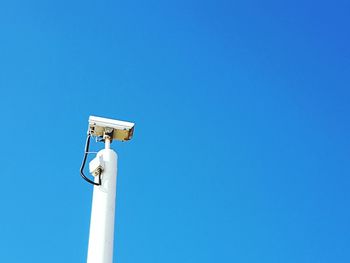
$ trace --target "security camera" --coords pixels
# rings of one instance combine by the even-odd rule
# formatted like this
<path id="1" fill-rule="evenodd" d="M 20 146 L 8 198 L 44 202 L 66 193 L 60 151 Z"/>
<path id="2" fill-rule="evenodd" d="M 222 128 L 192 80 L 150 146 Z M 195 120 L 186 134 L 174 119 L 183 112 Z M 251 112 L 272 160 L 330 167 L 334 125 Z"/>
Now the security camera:
<path id="1" fill-rule="evenodd" d="M 134 123 L 105 118 L 93 116 L 90 116 L 89 119 L 89 131 L 88 131 L 92 136 L 103 137 L 106 135 L 111 136 L 109 137 L 113 140 L 117 140 L 124 141 L 129 140 L 132 138 L 134 129 Z"/>

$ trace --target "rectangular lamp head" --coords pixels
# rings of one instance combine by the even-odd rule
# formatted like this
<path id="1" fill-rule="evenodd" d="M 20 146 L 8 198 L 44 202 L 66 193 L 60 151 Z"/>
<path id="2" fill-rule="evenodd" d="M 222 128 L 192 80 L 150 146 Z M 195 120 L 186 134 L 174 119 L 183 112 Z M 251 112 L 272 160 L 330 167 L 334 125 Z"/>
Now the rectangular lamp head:
<path id="1" fill-rule="evenodd" d="M 133 135 L 134 127 L 135 124 L 130 122 L 123 121 L 105 118 L 93 116 L 89 116 L 89 131 L 91 135 L 96 136 L 104 136 L 106 129 L 113 129 L 113 140 L 125 141 L 131 139 Z"/>

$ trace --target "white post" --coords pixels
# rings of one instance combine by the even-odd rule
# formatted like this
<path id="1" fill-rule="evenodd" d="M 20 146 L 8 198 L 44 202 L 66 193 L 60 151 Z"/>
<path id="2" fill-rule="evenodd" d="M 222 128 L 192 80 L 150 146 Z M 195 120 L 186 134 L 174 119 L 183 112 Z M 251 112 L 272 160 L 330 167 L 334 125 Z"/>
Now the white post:
<path id="1" fill-rule="evenodd" d="M 107 138 L 105 138 L 105 149 L 110 149 L 111 140 Z"/>
<path id="2" fill-rule="evenodd" d="M 103 156 L 104 166 L 104 170 L 101 175 L 102 184 L 98 186 L 94 186 L 93 195 L 91 217 L 89 241 L 88 250 L 87 263 L 112 263 L 113 261 L 114 224 L 115 214 L 116 185 L 117 177 L 117 156 L 116 152 L 109 148 L 110 144 L 110 140 L 105 144 L 106 148 L 97 153 L 98 156 Z M 98 182 L 99 178 L 95 178 L 95 182 Z"/>

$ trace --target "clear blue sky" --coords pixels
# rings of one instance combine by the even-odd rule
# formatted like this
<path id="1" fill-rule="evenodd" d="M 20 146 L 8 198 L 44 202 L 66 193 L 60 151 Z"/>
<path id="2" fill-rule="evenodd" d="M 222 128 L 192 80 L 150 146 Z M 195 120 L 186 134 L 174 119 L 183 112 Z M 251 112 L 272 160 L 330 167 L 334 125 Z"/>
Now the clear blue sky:
<path id="1" fill-rule="evenodd" d="M 349 1 L 246 1 L 75 1 L 24 1 L 12 0 L 0 2 L 0 102 L 1 122 L 0 261 L 8 263 L 31 262 L 85 262 L 87 250 L 92 188 L 79 177 L 79 168 L 83 153 L 88 116 L 92 114 L 136 122 L 134 141 L 113 144 L 119 155 L 119 165 L 115 249 L 115 262 L 124 263 L 225 263 L 307 263 L 350 262 L 350 177 L 350 121 L 350 30 Z M 94 145 L 95 150 L 103 145 Z"/>

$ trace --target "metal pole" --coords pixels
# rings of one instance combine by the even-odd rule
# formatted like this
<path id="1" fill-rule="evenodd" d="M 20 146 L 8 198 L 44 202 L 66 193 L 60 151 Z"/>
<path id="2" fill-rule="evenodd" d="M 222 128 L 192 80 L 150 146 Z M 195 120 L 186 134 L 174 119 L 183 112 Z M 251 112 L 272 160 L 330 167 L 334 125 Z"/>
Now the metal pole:
<path id="1" fill-rule="evenodd" d="M 105 165 L 104 170 L 101 175 L 102 184 L 98 186 L 94 186 L 93 195 L 91 217 L 89 241 L 88 250 L 87 263 L 112 263 L 113 261 L 114 226 L 115 212 L 116 187 L 117 175 L 117 153 L 108 147 L 110 147 L 110 141 L 106 140 L 105 148 L 96 154 L 103 157 L 104 165 Z M 98 182 L 99 178 L 95 178 L 95 182 Z"/>
<path id="2" fill-rule="evenodd" d="M 105 149 L 110 149 L 111 139 L 109 137 L 105 137 Z"/>

